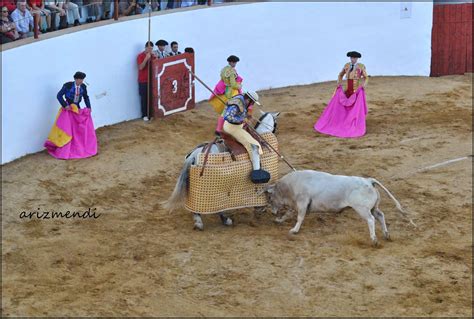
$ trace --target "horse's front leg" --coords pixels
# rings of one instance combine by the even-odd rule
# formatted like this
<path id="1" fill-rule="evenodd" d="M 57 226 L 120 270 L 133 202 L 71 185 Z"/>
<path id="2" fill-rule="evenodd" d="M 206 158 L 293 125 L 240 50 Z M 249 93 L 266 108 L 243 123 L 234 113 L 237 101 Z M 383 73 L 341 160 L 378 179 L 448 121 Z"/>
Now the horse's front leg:
<path id="1" fill-rule="evenodd" d="M 204 228 L 203 222 L 201 216 L 201 214 L 195 213 L 193 214 L 194 224 L 194 229 L 202 231 Z"/>
<path id="2" fill-rule="evenodd" d="M 223 212 L 218 213 L 219 216 L 223 225 L 228 226 L 232 226 L 233 224 L 233 222 L 231 218 L 226 216 L 225 216 Z"/>

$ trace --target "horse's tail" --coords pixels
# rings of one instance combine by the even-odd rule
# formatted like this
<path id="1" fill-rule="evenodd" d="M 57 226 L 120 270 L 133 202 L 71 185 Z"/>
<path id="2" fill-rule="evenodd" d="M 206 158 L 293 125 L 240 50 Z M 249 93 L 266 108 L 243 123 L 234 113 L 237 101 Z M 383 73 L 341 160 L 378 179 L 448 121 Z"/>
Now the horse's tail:
<path id="1" fill-rule="evenodd" d="M 173 192 L 169 198 L 166 201 L 162 202 L 162 206 L 167 210 L 171 212 L 176 209 L 181 208 L 186 198 L 188 189 L 189 169 L 195 160 L 196 156 L 201 150 L 203 148 L 197 148 L 191 153 L 187 156 L 182 169 L 177 181 Z"/>

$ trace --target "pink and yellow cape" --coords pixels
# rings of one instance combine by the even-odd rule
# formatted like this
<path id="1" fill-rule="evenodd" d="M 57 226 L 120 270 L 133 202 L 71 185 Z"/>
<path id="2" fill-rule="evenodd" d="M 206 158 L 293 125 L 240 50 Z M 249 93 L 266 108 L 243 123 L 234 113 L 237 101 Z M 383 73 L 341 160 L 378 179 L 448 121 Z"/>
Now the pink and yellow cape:
<path id="1" fill-rule="evenodd" d="M 223 80 L 220 80 L 216 85 L 214 89 L 213 93 L 208 100 L 211 105 L 218 114 L 222 114 L 223 111 L 225 107 L 225 104 L 221 101 L 222 99 L 225 103 L 226 102 L 230 99 L 226 97 L 226 85 Z M 232 89 L 231 96 L 234 96 L 242 93 L 242 90 Z M 236 82 L 241 83 L 243 80 L 239 75 L 236 79 Z"/>
<path id="2" fill-rule="evenodd" d="M 73 103 L 69 109 L 60 108 L 57 114 L 55 122 L 44 145 L 50 155 L 59 159 L 74 159 L 91 157 L 97 154 L 97 140 L 91 114 L 90 108 L 80 109 Z"/>

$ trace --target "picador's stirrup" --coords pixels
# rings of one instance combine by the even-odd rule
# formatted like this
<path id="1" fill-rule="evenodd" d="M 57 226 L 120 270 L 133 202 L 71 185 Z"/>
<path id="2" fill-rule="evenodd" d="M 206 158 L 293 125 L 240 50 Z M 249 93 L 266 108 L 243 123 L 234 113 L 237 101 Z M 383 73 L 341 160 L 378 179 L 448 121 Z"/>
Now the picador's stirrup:
<path id="1" fill-rule="evenodd" d="M 253 170 L 251 173 L 251 178 L 252 182 L 258 184 L 263 183 L 267 183 L 270 179 L 270 174 L 266 171 L 261 169 L 260 162 L 260 160 L 259 147 L 255 145 L 251 145 L 252 149 L 252 162 Z"/>
<path id="2" fill-rule="evenodd" d="M 253 170 L 251 173 L 251 181 L 256 184 L 267 183 L 268 183 L 271 177 L 270 173 L 264 170 L 260 169 L 258 170 Z"/>

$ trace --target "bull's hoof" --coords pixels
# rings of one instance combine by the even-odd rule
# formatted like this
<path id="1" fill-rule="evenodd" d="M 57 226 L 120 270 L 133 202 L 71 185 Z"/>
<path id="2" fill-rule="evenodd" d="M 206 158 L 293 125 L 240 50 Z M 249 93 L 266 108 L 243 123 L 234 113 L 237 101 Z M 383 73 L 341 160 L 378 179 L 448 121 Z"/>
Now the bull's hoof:
<path id="1" fill-rule="evenodd" d="M 204 229 L 204 227 L 202 223 L 195 223 L 193 229 L 196 230 L 203 231 Z"/>
<path id="2" fill-rule="evenodd" d="M 293 228 L 293 230 L 292 228 L 289 232 L 289 234 L 294 235 L 298 233 L 298 230 L 297 230 Z"/>
<path id="3" fill-rule="evenodd" d="M 288 240 L 293 241 L 297 240 L 297 236 L 294 234 L 290 232 L 288 232 L 286 237 L 287 237 Z"/>

